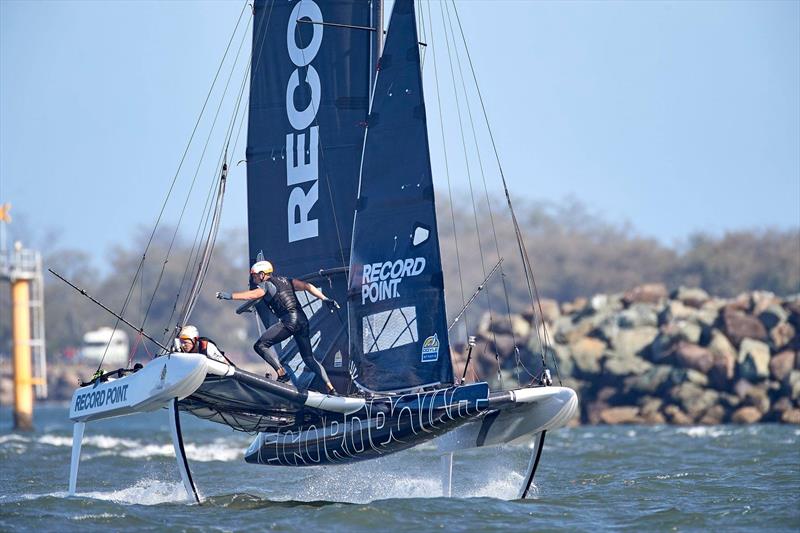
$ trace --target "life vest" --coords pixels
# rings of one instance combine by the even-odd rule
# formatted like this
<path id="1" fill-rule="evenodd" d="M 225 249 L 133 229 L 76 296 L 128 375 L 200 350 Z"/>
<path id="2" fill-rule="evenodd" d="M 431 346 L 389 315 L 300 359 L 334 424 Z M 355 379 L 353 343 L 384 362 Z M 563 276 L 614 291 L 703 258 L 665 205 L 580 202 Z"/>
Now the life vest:
<path id="1" fill-rule="evenodd" d="M 265 291 L 264 302 L 277 317 L 280 318 L 291 313 L 297 313 L 302 307 L 297 298 L 291 279 L 281 276 L 272 276 L 270 279 L 258 285 Z"/>

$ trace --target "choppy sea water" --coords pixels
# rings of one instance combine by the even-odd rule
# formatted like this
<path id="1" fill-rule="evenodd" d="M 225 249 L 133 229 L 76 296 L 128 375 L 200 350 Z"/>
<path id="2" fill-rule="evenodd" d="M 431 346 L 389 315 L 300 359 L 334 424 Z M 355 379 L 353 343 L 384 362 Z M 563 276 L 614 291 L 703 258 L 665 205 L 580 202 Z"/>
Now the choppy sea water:
<path id="1" fill-rule="evenodd" d="M 71 434 L 66 406 L 43 406 L 37 409 L 35 433 L 11 433 L 11 412 L 6 408 L 0 410 L 0 530 L 65 531 L 151 530 L 400 531 L 665 530 L 800 530 L 800 427 L 774 425 L 690 427 L 605 426 L 564 429 L 548 434 L 534 493 L 528 500 L 514 500 L 530 450 L 526 446 L 479 449 L 457 456 L 454 469 L 454 498 L 441 497 L 440 460 L 432 445 L 375 461 L 335 467 L 290 468 L 247 465 L 241 458 L 252 437 L 182 414 L 188 458 L 204 501 L 200 506 L 188 504 L 177 472 L 165 411 L 87 424 L 76 497 L 67 496 Z"/>

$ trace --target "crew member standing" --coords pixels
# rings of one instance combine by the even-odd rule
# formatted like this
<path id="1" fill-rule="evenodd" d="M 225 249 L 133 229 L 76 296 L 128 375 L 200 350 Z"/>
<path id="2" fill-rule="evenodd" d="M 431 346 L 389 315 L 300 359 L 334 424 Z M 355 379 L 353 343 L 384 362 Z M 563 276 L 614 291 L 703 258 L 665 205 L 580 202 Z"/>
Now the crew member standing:
<path id="1" fill-rule="evenodd" d="M 258 261 L 251 266 L 250 273 L 256 288 L 246 291 L 230 293 L 226 292 L 216 292 L 216 298 L 228 300 L 245 300 L 262 299 L 279 320 L 267 330 L 254 345 L 254 350 L 277 372 L 279 381 L 288 381 L 288 376 L 271 347 L 289 337 L 293 337 L 307 369 L 313 372 L 323 380 L 330 394 L 337 394 L 324 368 L 314 358 L 310 341 L 309 322 L 295 293 L 296 289 L 306 291 L 328 305 L 332 310 L 340 307 L 335 301 L 326 297 L 320 289 L 309 283 L 300 280 L 274 275 L 272 264 L 268 261 Z"/>

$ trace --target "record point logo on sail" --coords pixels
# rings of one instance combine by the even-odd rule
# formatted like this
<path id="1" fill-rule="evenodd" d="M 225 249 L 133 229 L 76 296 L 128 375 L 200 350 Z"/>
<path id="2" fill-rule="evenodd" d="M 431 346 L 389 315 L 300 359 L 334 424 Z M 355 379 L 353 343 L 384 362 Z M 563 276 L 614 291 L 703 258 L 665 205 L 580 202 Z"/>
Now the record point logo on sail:
<path id="1" fill-rule="evenodd" d="M 401 296 L 397 288 L 404 277 L 418 275 L 425 269 L 426 261 L 424 257 L 400 259 L 393 262 L 389 261 L 381 263 L 363 264 L 361 296 L 362 294 L 362 306 L 368 300 L 372 303 Z"/>
<path id="2" fill-rule="evenodd" d="M 323 31 L 323 17 L 319 6 L 312 0 L 301 0 L 294 8 L 289 17 L 287 29 L 287 50 L 292 63 L 295 67 L 288 80 L 286 91 L 286 108 L 287 116 L 293 130 L 286 135 L 286 159 L 287 185 L 291 188 L 288 199 L 287 213 L 288 221 L 288 243 L 319 236 L 318 220 L 309 218 L 311 210 L 317 202 L 319 194 L 318 187 L 318 126 L 312 126 L 320 106 L 321 90 L 320 76 L 311 62 L 316 56 L 321 46 Z M 296 34 L 298 23 L 302 19 L 309 19 L 317 24 L 309 24 L 313 32 L 310 42 L 297 43 Z M 310 100 L 303 110 L 296 109 L 295 92 L 305 85 L 310 93 Z"/>
<path id="3" fill-rule="evenodd" d="M 440 343 L 438 339 L 438 334 L 433 334 L 435 335 L 427 337 L 423 343 L 421 355 L 421 362 L 432 362 L 438 360 L 438 355 Z"/>

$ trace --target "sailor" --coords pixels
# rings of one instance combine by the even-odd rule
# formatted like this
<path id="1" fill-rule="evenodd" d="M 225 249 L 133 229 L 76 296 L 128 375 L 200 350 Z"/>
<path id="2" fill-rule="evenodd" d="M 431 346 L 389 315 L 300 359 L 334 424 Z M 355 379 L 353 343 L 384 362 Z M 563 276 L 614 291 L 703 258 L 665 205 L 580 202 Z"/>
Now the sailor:
<path id="1" fill-rule="evenodd" d="M 285 382 L 290 380 L 271 346 L 293 336 L 307 369 L 320 377 L 325 384 L 329 394 L 337 394 L 324 368 L 314 359 L 309 334 L 309 322 L 294 291 L 306 291 L 326 304 L 332 311 L 340 307 L 334 300 L 327 298 L 320 289 L 309 283 L 300 280 L 274 275 L 272 264 L 268 261 L 258 261 L 251 266 L 250 273 L 256 288 L 246 291 L 230 293 L 226 292 L 216 292 L 216 298 L 228 300 L 243 300 L 262 299 L 279 320 L 267 330 L 254 345 L 254 350 L 277 372 L 279 381 Z"/>
<path id="2" fill-rule="evenodd" d="M 185 353 L 200 353 L 214 360 L 224 363 L 229 362 L 222 351 L 221 352 L 212 340 L 206 337 L 201 337 L 197 328 L 192 325 L 186 325 L 181 330 L 179 334 L 178 339 L 181 351 Z"/>

